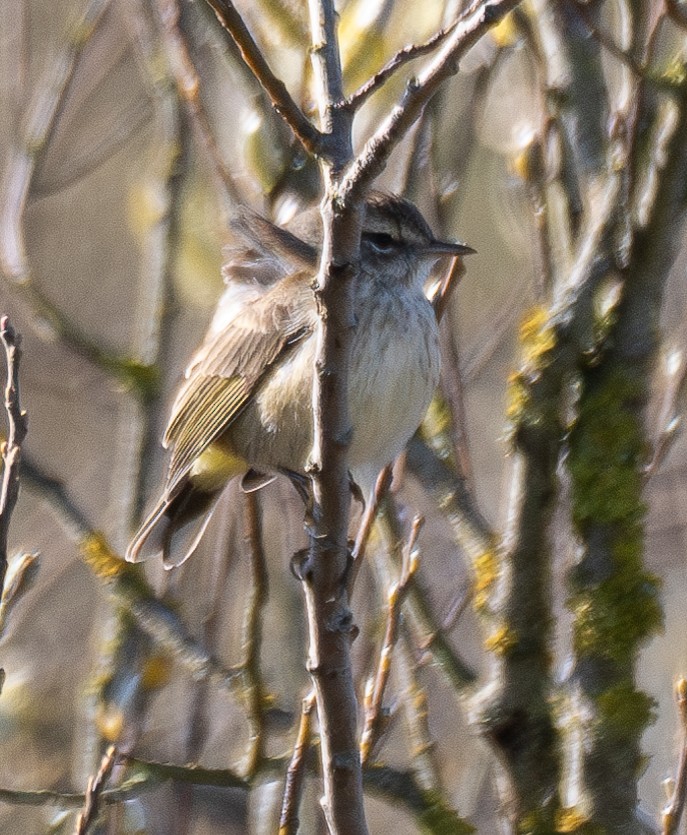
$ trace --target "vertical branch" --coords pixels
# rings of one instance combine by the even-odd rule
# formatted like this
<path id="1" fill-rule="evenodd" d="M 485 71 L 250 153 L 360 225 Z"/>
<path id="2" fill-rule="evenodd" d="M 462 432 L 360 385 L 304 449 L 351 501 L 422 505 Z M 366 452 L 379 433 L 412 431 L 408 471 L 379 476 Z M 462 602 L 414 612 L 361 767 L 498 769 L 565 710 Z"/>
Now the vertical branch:
<path id="1" fill-rule="evenodd" d="M 306 760 L 310 742 L 312 719 L 312 712 L 315 705 L 315 695 L 312 691 L 303 699 L 300 723 L 296 741 L 291 759 L 288 766 L 282 805 L 278 835 L 296 835 L 299 825 L 298 812 L 302 793 L 305 774 Z"/>
<path id="2" fill-rule="evenodd" d="M 184 174 L 184 156 L 185 148 L 178 104 L 167 78 L 160 79 L 155 28 L 148 9 L 140 0 L 128 0 L 126 22 L 148 75 L 159 133 L 159 150 L 156 163 L 143 183 L 137 184 L 143 199 L 154 205 L 156 210 L 140 231 L 141 243 L 140 285 L 135 316 L 131 352 L 133 362 L 149 372 L 149 384 L 133 388 L 134 396 L 126 399 L 119 427 L 117 473 L 112 482 L 117 486 L 115 499 L 120 515 L 121 547 L 128 541 L 131 525 L 137 522 L 142 509 L 144 480 L 153 440 L 153 411 L 159 360 L 164 351 L 167 333 L 166 318 L 169 314 L 168 300 L 173 248 L 177 225 L 181 184 Z"/>
<path id="3" fill-rule="evenodd" d="M 255 492 L 249 492 L 244 495 L 245 507 L 246 533 L 251 569 L 251 587 L 245 608 L 243 631 L 243 651 L 244 655 L 242 666 L 244 674 L 245 690 L 244 696 L 247 701 L 250 739 L 246 760 L 245 771 L 249 776 L 254 773 L 264 755 L 264 704 L 265 696 L 260 667 L 260 661 L 264 608 L 267 601 L 268 587 L 267 568 L 262 536 L 259 494 Z"/>
<path id="4" fill-rule="evenodd" d="M 13 328 L 9 322 L 8 317 L 4 316 L 0 321 L 0 337 L 5 351 L 7 367 L 7 381 L 5 391 L 5 405 L 8 427 L 8 436 L 2 450 L 3 465 L 2 482 L 0 497 L 0 597 L 2 596 L 7 568 L 7 549 L 10 520 L 19 495 L 19 473 L 22 444 L 26 436 L 28 427 L 26 414 L 21 408 L 19 396 L 19 366 L 21 354 L 21 337 Z"/>
<path id="5" fill-rule="evenodd" d="M 89 0 L 81 18 L 69 34 L 68 38 L 40 84 L 38 93 L 32 100 L 22 121 L 25 126 L 23 132 L 12 151 L 0 194 L 0 268 L 7 277 L 18 283 L 30 280 L 30 267 L 27 257 L 24 238 L 23 217 L 35 173 L 42 154 L 47 147 L 66 99 L 66 95 L 81 55 L 96 27 L 99 19 L 108 6 L 108 0 Z"/>
<path id="6" fill-rule="evenodd" d="M 401 623 L 400 639 L 397 645 L 396 673 L 404 698 L 403 709 L 408 733 L 413 772 L 418 783 L 425 792 L 443 793 L 440 768 L 429 726 L 429 714 L 426 692 L 418 680 L 416 659 L 410 633 L 405 623 Z"/>
<path id="7" fill-rule="evenodd" d="M 101 796 L 107 781 L 115 765 L 117 753 L 115 746 L 110 746 L 103 757 L 97 773 L 89 779 L 85 798 L 84 807 L 78 818 L 74 835 L 85 835 L 96 822 L 101 810 Z"/>
<path id="8" fill-rule="evenodd" d="M 403 552 L 401 575 L 388 591 L 386 624 L 383 644 L 381 648 L 376 672 L 365 700 L 365 713 L 364 726 L 361 738 L 361 758 L 363 765 L 367 763 L 379 738 L 383 718 L 382 707 L 384 695 L 391 670 L 392 655 L 398 636 L 402 605 L 418 567 L 418 553 L 415 549 L 415 544 L 424 520 L 420 517 L 415 517 L 408 542 Z"/>
<path id="9" fill-rule="evenodd" d="M 658 324 L 665 284 L 684 236 L 687 219 L 687 85 L 682 74 L 674 99 L 677 110 L 672 132 L 658 162 L 656 196 L 645 226 L 634 231 L 631 261 L 623 272 L 623 295 L 614 314 L 608 349 L 598 363 L 586 363 L 582 369 L 577 421 L 570 438 L 568 462 L 572 486 L 572 520 L 580 542 L 580 558 L 570 577 L 570 604 L 575 617 L 573 631 L 576 653 L 574 678 L 582 695 L 587 718 L 585 743 L 582 755 L 587 807 L 595 824 L 613 832 L 634 827 L 637 798 L 637 774 L 641 761 L 641 737 L 654 712 L 651 698 L 637 688 L 635 668 L 640 647 L 661 625 L 662 617 L 656 578 L 647 571 L 644 562 L 646 504 L 643 497 L 647 447 L 645 419 L 658 345 Z"/>
<path id="10" fill-rule="evenodd" d="M 675 697 L 679 715 L 682 740 L 678 766 L 674 789 L 669 803 L 662 813 L 663 835 L 676 835 L 682 816 L 687 795 L 687 681 L 682 676 L 678 681 L 675 688 Z"/>
<path id="11" fill-rule="evenodd" d="M 348 401 L 348 376 L 351 340 L 355 324 L 353 314 L 353 294 L 360 240 L 361 205 L 352 201 L 347 207 L 337 203 L 336 190 L 342 173 L 352 158 L 352 114 L 339 106 L 343 100 L 343 83 L 333 0 L 309 0 L 317 99 L 323 136 L 328 138 L 328 154 L 320 161 L 326 192 L 322 207 L 324 238 L 316 293 L 320 314 L 313 406 L 314 417 L 313 464 L 314 527 L 309 556 L 309 571 L 304 577 L 309 634 L 308 666 L 314 683 L 321 736 L 321 753 L 324 794 L 322 803 L 331 835 L 366 833 L 361 765 L 357 741 L 357 708 L 349 648 L 355 633 L 345 584 L 349 560 L 347 541 L 350 494 L 347 456 L 352 433 Z"/>
<path id="12" fill-rule="evenodd" d="M 171 71 L 173 75 L 178 93 L 186 104 L 193 124 L 210 161 L 213 177 L 218 187 L 218 191 L 230 205 L 236 204 L 240 197 L 232 174 L 225 164 L 200 96 L 200 80 L 192 59 L 188 44 L 180 25 L 181 10 L 179 0 L 157 0 L 158 11 L 162 24 L 164 40 Z"/>

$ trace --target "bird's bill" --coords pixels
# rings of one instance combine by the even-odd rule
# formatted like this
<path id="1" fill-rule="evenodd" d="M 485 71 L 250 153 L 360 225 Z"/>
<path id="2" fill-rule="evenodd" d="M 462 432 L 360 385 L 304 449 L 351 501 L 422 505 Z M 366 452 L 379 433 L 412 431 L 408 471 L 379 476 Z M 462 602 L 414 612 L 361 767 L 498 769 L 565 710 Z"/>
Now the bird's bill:
<path id="1" fill-rule="evenodd" d="M 427 245 L 427 253 L 431 255 L 442 256 L 440 255 L 462 256 L 476 253 L 475 249 L 465 244 L 458 242 L 446 242 L 438 240 L 434 240 Z"/>

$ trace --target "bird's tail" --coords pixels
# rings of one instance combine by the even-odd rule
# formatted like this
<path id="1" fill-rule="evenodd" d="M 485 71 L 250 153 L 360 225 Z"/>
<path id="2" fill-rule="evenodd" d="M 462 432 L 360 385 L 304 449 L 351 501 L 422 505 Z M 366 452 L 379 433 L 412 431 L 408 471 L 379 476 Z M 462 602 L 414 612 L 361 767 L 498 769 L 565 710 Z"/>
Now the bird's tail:
<path id="1" fill-rule="evenodd" d="M 176 489 L 173 495 L 164 494 L 131 541 L 126 552 L 126 560 L 133 562 L 137 562 L 161 555 L 165 568 L 171 568 L 181 564 L 196 550 L 214 510 L 222 489 L 209 491 L 196 488 L 187 480 L 181 487 Z"/>

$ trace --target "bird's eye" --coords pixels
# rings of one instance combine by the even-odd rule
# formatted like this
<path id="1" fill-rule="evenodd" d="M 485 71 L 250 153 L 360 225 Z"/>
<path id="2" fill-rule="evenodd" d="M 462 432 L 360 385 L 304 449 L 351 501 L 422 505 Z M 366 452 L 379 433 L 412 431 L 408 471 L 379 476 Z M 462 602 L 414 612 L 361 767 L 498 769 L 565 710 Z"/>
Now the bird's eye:
<path id="1" fill-rule="evenodd" d="M 366 233 L 364 237 L 367 242 L 371 245 L 373 249 L 380 253 L 389 253 L 396 247 L 397 243 L 395 239 L 390 234 L 381 232 L 375 233 Z"/>

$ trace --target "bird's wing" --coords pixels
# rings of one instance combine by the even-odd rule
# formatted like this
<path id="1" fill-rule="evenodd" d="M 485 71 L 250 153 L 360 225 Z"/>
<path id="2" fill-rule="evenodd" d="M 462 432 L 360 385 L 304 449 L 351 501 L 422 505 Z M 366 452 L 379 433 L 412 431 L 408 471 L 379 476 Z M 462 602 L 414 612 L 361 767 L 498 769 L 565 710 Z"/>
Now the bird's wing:
<path id="1" fill-rule="evenodd" d="M 173 448 L 167 482 L 167 490 L 172 490 L 186 474 L 196 459 L 237 417 L 270 371 L 302 340 L 312 333 L 317 321 L 315 301 L 308 274 L 291 276 L 253 304 L 225 330 L 219 332 L 201 346 L 189 366 L 190 371 L 176 398 L 163 442 L 164 446 Z"/>

